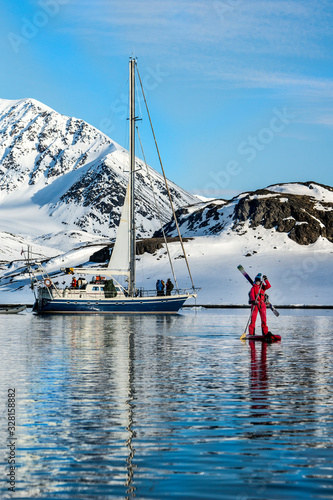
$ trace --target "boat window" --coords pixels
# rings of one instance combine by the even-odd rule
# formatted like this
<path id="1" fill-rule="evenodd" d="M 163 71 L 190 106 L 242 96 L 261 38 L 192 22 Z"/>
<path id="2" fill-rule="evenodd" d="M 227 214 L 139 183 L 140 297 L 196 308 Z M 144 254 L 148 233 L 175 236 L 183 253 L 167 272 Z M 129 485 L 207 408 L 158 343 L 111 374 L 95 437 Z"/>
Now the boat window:
<path id="1" fill-rule="evenodd" d="M 100 289 L 100 287 L 98 286 L 94 286 L 92 289 L 92 291 L 99 291 Z"/>

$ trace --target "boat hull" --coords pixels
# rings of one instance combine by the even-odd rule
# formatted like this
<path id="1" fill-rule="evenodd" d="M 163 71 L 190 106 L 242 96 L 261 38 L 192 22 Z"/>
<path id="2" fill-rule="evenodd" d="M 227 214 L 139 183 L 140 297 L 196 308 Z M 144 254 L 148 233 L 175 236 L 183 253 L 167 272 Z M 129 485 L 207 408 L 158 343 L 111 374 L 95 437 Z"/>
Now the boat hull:
<path id="1" fill-rule="evenodd" d="M 114 299 L 96 300 L 98 301 L 81 299 L 76 301 L 67 299 L 57 298 L 37 300 L 34 307 L 34 311 L 38 314 L 129 314 L 133 313 L 138 314 L 147 314 L 151 313 L 156 314 L 160 313 L 164 314 L 171 313 L 177 313 L 189 296 L 190 295 L 180 295 L 159 297 L 143 298 L 137 297 L 120 299 L 118 300 Z"/>
<path id="2" fill-rule="evenodd" d="M 13 305 L 10 305 L 6 306 L 0 306 L 0 314 L 16 314 L 25 310 L 26 309 L 26 305 L 17 305 L 19 306 Z"/>

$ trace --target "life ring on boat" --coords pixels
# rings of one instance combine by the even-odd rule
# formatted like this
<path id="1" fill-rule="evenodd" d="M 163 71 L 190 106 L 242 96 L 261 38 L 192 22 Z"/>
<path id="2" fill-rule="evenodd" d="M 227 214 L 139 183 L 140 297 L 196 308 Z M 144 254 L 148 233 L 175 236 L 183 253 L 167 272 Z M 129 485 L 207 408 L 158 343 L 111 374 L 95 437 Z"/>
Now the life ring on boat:
<path id="1" fill-rule="evenodd" d="M 46 286 L 46 287 L 50 287 L 52 285 L 52 281 L 50 279 L 46 279 L 45 278 L 44 283 Z"/>

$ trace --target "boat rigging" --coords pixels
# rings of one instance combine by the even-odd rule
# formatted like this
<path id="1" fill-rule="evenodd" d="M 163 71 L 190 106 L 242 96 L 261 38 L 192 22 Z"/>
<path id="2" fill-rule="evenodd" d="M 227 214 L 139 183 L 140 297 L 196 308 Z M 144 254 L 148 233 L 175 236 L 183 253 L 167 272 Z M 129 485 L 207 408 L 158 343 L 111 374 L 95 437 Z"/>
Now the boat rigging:
<path id="1" fill-rule="evenodd" d="M 59 313 L 176 313 L 187 299 L 197 295 L 176 216 L 171 195 L 157 143 L 141 79 L 135 58 L 130 58 L 129 65 L 129 101 L 130 105 L 129 122 L 129 162 L 130 166 L 129 179 L 120 221 L 114 246 L 107 267 L 93 268 L 81 267 L 70 269 L 69 273 L 83 275 L 94 275 L 95 277 L 88 283 L 85 277 L 73 280 L 71 287 L 62 289 L 55 285 L 51 277 L 42 272 L 42 282 L 40 279 L 34 309 L 38 314 Z M 179 238 L 192 286 L 192 290 L 179 290 L 164 231 L 162 230 L 176 286 L 175 292 L 165 295 L 158 294 L 154 291 L 148 291 L 136 288 L 136 239 L 135 216 L 135 173 L 136 169 L 135 152 L 136 115 L 135 110 L 136 73 L 137 73 L 151 128 L 171 207 Z M 121 285 L 117 278 L 124 275 L 127 282 L 127 288 Z M 34 286 L 36 284 L 36 270 L 32 270 Z M 157 206 L 155 194 L 151 183 L 154 199 Z M 144 155 L 145 166 L 148 168 Z M 143 151 L 140 136 L 139 140 Z M 158 207 L 157 212 L 160 218 Z"/>

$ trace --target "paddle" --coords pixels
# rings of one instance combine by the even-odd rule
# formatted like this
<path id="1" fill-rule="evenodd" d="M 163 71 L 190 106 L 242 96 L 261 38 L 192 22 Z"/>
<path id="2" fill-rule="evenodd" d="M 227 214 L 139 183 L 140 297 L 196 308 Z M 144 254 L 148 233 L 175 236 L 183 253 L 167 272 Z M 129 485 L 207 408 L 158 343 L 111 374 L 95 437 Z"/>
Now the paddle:
<path id="1" fill-rule="evenodd" d="M 253 310 L 251 306 L 251 310 L 249 318 L 247 322 L 247 324 L 244 332 L 240 338 L 242 340 L 246 337 L 246 333 L 249 325 Z M 261 282 L 258 293 L 255 300 L 255 307 L 258 307 L 258 304 L 256 303 L 260 293 L 263 283 L 263 281 L 261 281 Z"/>

